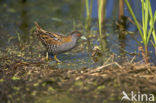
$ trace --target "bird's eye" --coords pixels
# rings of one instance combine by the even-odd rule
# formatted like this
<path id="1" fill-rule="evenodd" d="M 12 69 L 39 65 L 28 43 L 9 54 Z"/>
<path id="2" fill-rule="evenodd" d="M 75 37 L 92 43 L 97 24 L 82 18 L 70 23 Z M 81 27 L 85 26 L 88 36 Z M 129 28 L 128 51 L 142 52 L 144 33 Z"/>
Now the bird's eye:
<path id="1" fill-rule="evenodd" d="M 79 33 L 77 33 L 76 36 L 79 37 L 82 35 Z"/>

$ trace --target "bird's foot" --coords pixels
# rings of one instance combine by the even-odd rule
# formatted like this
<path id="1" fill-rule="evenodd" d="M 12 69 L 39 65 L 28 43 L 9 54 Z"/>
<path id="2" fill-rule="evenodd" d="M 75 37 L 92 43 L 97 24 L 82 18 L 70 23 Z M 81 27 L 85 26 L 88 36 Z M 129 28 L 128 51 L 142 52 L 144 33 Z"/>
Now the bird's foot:
<path id="1" fill-rule="evenodd" d="M 48 53 L 47 51 L 46 56 L 42 57 L 41 60 L 42 61 L 48 61 L 49 60 Z"/>
<path id="2" fill-rule="evenodd" d="M 56 56 L 55 54 L 54 59 L 55 59 L 57 63 L 61 63 L 63 62 L 59 60 Z"/>
<path id="3" fill-rule="evenodd" d="M 46 54 L 45 60 L 48 61 L 49 55 L 47 51 Z"/>

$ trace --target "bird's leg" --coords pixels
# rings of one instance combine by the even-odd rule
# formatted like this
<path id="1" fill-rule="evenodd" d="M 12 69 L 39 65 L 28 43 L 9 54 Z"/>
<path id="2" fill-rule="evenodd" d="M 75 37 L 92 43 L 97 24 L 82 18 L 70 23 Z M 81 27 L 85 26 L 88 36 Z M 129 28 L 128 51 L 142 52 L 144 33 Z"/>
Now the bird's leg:
<path id="1" fill-rule="evenodd" d="M 48 61 L 49 57 L 48 59 L 48 52 L 46 52 L 46 56 L 44 55 L 45 56 L 41 58 L 41 61 L 46 61 L 44 60 Z"/>
<path id="2" fill-rule="evenodd" d="M 56 56 L 55 54 L 54 56 L 54 59 L 57 61 L 55 62 L 62 63 Z"/>
<path id="3" fill-rule="evenodd" d="M 48 55 L 49 55 L 47 51 L 46 53 L 46 59 L 48 62 Z"/>

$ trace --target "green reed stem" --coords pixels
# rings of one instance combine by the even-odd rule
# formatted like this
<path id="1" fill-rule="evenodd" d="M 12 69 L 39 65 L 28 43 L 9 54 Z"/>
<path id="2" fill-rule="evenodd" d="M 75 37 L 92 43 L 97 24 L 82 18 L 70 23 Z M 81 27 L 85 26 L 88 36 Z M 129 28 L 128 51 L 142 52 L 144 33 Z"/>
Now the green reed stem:
<path id="1" fill-rule="evenodd" d="M 101 48 L 104 52 L 104 45 L 103 41 L 102 28 L 102 22 L 104 19 L 104 15 L 106 14 L 103 15 L 102 11 L 103 13 L 103 7 L 106 2 L 106 0 L 99 0 L 98 3 L 98 19 L 99 33 L 99 39 L 101 44 Z M 104 10 L 105 12 L 105 7 Z"/>
<path id="2" fill-rule="evenodd" d="M 86 15 L 85 28 L 87 32 L 87 37 L 89 37 L 90 33 L 91 22 L 92 18 L 92 6 L 93 0 L 85 0 L 86 10 Z M 89 40 L 87 40 L 87 44 L 89 48 L 88 47 L 88 51 L 91 51 L 91 44 Z M 89 1 L 90 1 L 90 2 L 89 3 Z"/>
<path id="3" fill-rule="evenodd" d="M 86 16 L 89 17 L 90 16 L 89 7 L 89 0 L 86 0 Z"/>
<path id="4" fill-rule="evenodd" d="M 156 35 L 154 25 L 156 21 L 156 10 L 153 16 L 151 5 L 150 0 L 141 0 L 142 6 L 142 27 L 143 28 L 139 27 L 139 24 L 131 7 L 128 1 L 129 0 L 125 0 L 125 1 L 130 12 L 133 18 L 138 29 L 142 39 L 144 46 L 145 51 L 145 55 L 146 55 L 148 61 L 148 46 L 151 35 L 152 34 L 154 42 L 151 40 L 152 43 L 155 49 L 155 54 L 156 52 Z"/>
<path id="5" fill-rule="evenodd" d="M 102 19 L 102 1 L 100 0 L 99 1 L 98 14 L 98 19 L 99 29 L 100 39 L 102 36 L 102 21 L 101 23 Z"/>
<path id="6" fill-rule="evenodd" d="M 89 0 L 85 0 L 86 8 L 86 23 L 85 27 L 88 32 L 88 29 L 91 29 L 89 28 L 91 24 L 92 8 L 92 4 L 93 0 L 90 0 L 90 2 L 89 4 Z"/>
<path id="7" fill-rule="evenodd" d="M 150 29 L 152 29 L 152 30 L 150 30 L 150 32 L 149 33 L 151 34 L 151 31 L 152 31 L 152 35 L 154 40 L 154 45 L 153 46 L 156 47 L 156 33 L 155 33 L 155 28 L 154 25 L 156 21 L 156 10 L 153 17 L 152 8 L 151 8 L 151 5 L 149 1 L 149 13 L 151 18 L 150 18 Z M 153 31 L 152 30 L 153 30 Z"/>
<path id="8" fill-rule="evenodd" d="M 149 13 L 151 18 L 150 19 L 150 26 L 149 35 L 150 35 L 152 31 L 152 34 L 154 42 L 151 40 L 152 43 L 154 48 L 155 48 L 155 56 L 156 54 L 156 36 L 155 29 L 154 25 L 156 21 L 156 10 L 153 17 L 153 15 L 151 5 L 149 1 Z M 150 37 L 151 36 L 147 37 L 150 38 Z"/>
<path id="9" fill-rule="evenodd" d="M 145 53 L 147 57 L 148 53 L 148 44 L 152 33 L 153 35 L 153 36 L 155 44 L 156 44 L 156 37 L 155 32 L 154 23 L 156 19 L 156 13 L 155 13 L 153 18 L 152 10 L 150 2 L 150 0 L 141 0 L 142 6 L 142 27 L 143 28 L 139 27 L 139 24 L 131 7 L 128 1 L 129 0 L 125 0 L 125 1 L 130 12 L 133 18 L 138 29 L 140 34 L 145 48 Z M 148 26 L 150 26 L 149 30 L 148 27 Z"/>

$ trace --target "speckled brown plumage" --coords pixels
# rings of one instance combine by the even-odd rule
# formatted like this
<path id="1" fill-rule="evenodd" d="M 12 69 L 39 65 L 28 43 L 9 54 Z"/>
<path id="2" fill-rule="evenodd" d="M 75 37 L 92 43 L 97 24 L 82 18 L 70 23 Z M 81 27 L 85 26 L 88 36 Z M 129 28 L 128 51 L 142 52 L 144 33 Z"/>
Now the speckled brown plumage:
<path id="1" fill-rule="evenodd" d="M 77 31 L 72 32 L 71 34 L 67 36 L 57 33 L 50 32 L 46 31 L 39 26 L 37 22 L 35 22 L 36 29 L 35 34 L 36 35 L 40 38 L 39 39 L 46 48 L 48 53 L 52 53 L 54 55 L 62 53 L 68 51 L 72 49 L 76 46 L 77 42 L 77 40 L 81 37 L 81 33 Z"/>

